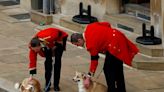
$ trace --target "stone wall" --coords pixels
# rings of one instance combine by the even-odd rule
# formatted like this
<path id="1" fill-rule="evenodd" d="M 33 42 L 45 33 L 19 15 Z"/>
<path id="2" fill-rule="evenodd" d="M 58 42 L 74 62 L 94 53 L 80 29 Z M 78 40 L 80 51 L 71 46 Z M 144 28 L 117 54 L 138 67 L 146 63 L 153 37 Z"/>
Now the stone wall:
<path id="1" fill-rule="evenodd" d="M 92 13 L 91 11 L 92 16 L 94 16 L 98 18 L 98 19 L 102 19 L 104 15 L 106 12 L 106 1 L 108 0 L 62 0 L 60 4 L 61 4 L 61 13 L 64 15 L 68 15 L 73 16 L 79 14 L 79 3 L 82 2 L 83 2 L 84 8 L 85 9 L 87 9 L 87 6 L 90 5 L 91 5 L 91 9 Z"/>
<path id="2" fill-rule="evenodd" d="M 31 9 L 31 0 L 20 0 L 20 7 L 26 10 L 30 11 Z"/>

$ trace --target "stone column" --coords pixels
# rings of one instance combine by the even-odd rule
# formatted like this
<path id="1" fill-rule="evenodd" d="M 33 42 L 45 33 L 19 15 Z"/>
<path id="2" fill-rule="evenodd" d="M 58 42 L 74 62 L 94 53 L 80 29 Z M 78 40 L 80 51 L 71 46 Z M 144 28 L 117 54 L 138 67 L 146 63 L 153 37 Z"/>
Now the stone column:
<path id="1" fill-rule="evenodd" d="M 150 0 L 150 10 L 151 14 L 150 12 L 151 16 L 150 14 L 151 18 L 151 25 L 154 25 L 155 36 L 161 38 L 162 40 L 162 45 L 164 48 L 164 0 Z"/>
<path id="2" fill-rule="evenodd" d="M 49 14 L 50 12 L 50 0 L 43 0 L 43 13 L 45 14 Z"/>
<path id="3" fill-rule="evenodd" d="M 31 5 L 31 9 L 33 10 L 40 11 L 41 12 L 43 8 L 43 1 L 41 0 L 28 0 L 26 1 L 30 1 Z M 24 1 L 26 0 L 22 0 L 20 1 Z M 26 4 L 28 3 L 23 3 Z"/>
<path id="4" fill-rule="evenodd" d="M 50 0 L 50 14 L 54 14 L 55 12 L 55 0 Z"/>
<path id="5" fill-rule="evenodd" d="M 117 14 L 121 12 L 121 10 L 122 4 L 121 6 L 122 1 L 120 0 L 107 0 L 107 4 L 106 11 L 107 14 Z"/>
<path id="6" fill-rule="evenodd" d="M 21 0 L 20 3 L 20 7 L 28 11 L 32 10 L 31 9 L 31 0 Z"/>
<path id="7" fill-rule="evenodd" d="M 162 44 L 164 48 L 164 0 L 161 0 L 161 18 L 160 22 L 161 20 L 160 25 L 161 29 L 160 27 L 161 30 L 160 30 L 162 34 Z"/>

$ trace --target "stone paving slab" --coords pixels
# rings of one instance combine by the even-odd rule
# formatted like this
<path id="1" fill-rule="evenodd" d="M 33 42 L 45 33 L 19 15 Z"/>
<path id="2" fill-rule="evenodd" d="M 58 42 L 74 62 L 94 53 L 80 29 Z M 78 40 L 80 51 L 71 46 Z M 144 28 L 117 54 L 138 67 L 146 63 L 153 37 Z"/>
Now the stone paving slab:
<path id="1" fill-rule="evenodd" d="M 0 92 L 9 92 L 5 90 L 1 88 L 0 88 Z"/>
<path id="2" fill-rule="evenodd" d="M 1 89 L 0 92 L 19 92 L 13 88 L 14 84 L 11 82 L 3 78 L 0 78 L 0 85 Z"/>
<path id="3" fill-rule="evenodd" d="M 21 20 L 11 17 L 12 16 L 20 14 L 27 14 L 30 12 L 28 11 L 27 11 L 19 7 L 14 7 L 16 8 L 12 8 L 0 10 L 1 12 L 1 14 L 2 20 L 12 23 L 26 22 L 31 20 L 30 19 L 26 19 L 22 20 L 24 19 Z"/>

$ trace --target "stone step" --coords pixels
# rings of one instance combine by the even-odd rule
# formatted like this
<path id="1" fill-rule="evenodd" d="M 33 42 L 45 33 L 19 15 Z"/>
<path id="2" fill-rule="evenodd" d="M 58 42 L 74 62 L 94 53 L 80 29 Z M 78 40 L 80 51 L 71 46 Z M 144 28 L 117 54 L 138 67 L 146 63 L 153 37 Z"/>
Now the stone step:
<path id="1" fill-rule="evenodd" d="M 130 32 L 126 31 L 122 29 L 118 28 L 118 30 L 119 30 L 123 33 L 135 44 L 137 44 L 135 45 L 139 48 L 140 52 L 141 53 L 148 56 L 155 57 L 163 57 L 164 55 L 164 50 L 162 46 L 163 45 L 143 45 L 136 42 L 136 38 L 140 35 Z"/>
<path id="2" fill-rule="evenodd" d="M 86 25 L 87 24 L 82 24 L 84 25 L 77 23 L 76 23 L 72 21 L 72 17 L 71 16 L 69 17 L 62 17 L 60 20 L 60 25 L 69 29 L 73 30 L 77 32 L 81 32 L 82 33 Z"/>
<path id="3" fill-rule="evenodd" d="M 31 21 L 37 24 L 42 25 L 48 25 L 52 23 L 53 22 L 53 18 L 52 15 L 42 13 L 41 11 L 36 11 L 32 10 L 30 14 L 31 18 Z"/>
<path id="4" fill-rule="evenodd" d="M 149 29 L 150 29 L 150 22 L 141 20 L 136 18 L 136 17 L 126 14 L 119 14 L 115 15 L 105 15 L 103 19 L 104 20 L 109 22 L 115 27 L 126 30 L 127 31 L 132 32 L 139 35 L 142 35 L 142 24 L 145 23 L 146 23 L 146 28 Z"/>
<path id="5" fill-rule="evenodd" d="M 148 70 L 159 71 L 163 71 L 164 69 L 164 57 L 154 57 L 146 56 L 142 54 L 138 54 L 134 57 L 133 61 L 132 66 L 135 68 L 143 70 Z"/>
<path id="6" fill-rule="evenodd" d="M 119 15 L 105 15 L 103 20 L 110 22 L 114 27 L 118 28 L 131 40 L 136 44 L 140 51 L 140 53 L 150 56 L 155 57 L 163 57 L 164 55 L 164 51 L 162 45 L 143 45 L 138 43 L 137 44 L 135 40 L 137 37 L 142 35 L 142 23 L 146 23 L 147 27 L 147 29 L 150 29 L 150 23 L 146 21 L 140 20 L 132 16 L 130 16 L 126 14 L 121 14 Z"/>

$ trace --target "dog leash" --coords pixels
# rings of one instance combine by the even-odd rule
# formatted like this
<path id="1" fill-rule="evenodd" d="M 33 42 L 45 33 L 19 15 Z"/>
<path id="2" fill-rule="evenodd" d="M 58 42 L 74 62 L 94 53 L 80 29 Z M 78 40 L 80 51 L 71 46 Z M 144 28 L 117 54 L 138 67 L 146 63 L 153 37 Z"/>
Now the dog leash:
<path id="1" fill-rule="evenodd" d="M 101 73 L 102 73 L 103 69 L 103 67 L 101 67 L 101 71 L 99 73 L 96 78 L 97 80 L 99 78 Z M 101 58 L 102 56 L 104 59 L 104 55 L 103 54 L 99 54 Z M 103 64 L 104 66 L 105 61 Z"/>
<path id="2" fill-rule="evenodd" d="M 102 73 L 103 69 L 101 69 L 101 70 L 97 76 L 96 79 L 98 79 L 99 78 L 101 73 Z"/>
<path id="3" fill-rule="evenodd" d="M 51 77 L 49 81 L 49 82 L 45 89 L 45 92 L 48 92 L 48 88 L 50 87 L 51 81 Z"/>

